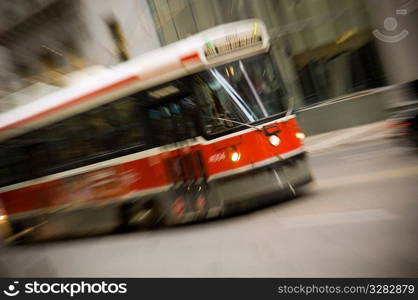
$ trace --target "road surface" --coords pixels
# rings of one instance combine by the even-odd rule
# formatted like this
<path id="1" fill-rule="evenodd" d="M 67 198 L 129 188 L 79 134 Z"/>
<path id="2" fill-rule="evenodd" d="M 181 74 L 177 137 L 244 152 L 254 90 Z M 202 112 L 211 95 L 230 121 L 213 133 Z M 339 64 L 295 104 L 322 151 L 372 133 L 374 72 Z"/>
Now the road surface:
<path id="1" fill-rule="evenodd" d="M 105 277 L 299 277 L 418 276 L 418 165 L 417 154 L 407 147 L 382 139 L 332 148 L 311 154 L 311 164 L 316 180 L 313 190 L 307 195 L 270 207 L 234 217 L 178 227 L 36 244 L 3 248 L 0 257 L 1 276 L 50 277 L 56 276 Z"/>

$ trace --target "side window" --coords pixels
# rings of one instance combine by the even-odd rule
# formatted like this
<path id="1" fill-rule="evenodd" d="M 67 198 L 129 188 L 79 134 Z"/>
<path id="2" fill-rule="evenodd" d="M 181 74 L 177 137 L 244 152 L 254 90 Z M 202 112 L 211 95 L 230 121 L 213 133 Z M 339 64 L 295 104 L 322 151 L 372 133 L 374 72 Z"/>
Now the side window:
<path id="1" fill-rule="evenodd" d="M 9 143 L 0 145 L 0 186 L 2 186 L 13 183 L 19 180 L 24 178 L 27 174 L 27 154 L 23 147 L 19 145 L 14 145 Z"/>
<path id="2" fill-rule="evenodd" d="M 154 106 L 148 109 L 148 117 L 150 121 L 150 126 L 153 132 L 153 137 L 157 145 L 162 145 L 172 143 L 175 141 L 174 129 L 174 125 L 171 111 L 164 105 L 160 105 L 158 106 Z"/>
<path id="3" fill-rule="evenodd" d="M 89 159 L 100 157 L 104 160 L 114 153 L 118 151 L 145 144 L 145 131 L 142 125 L 143 119 L 138 114 L 136 99 L 128 97 L 105 105 L 96 109 L 57 123 L 50 126 L 35 133 L 37 140 L 36 144 L 31 145 L 30 150 L 35 165 L 35 169 L 47 170 L 62 169 L 66 165 L 78 162 L 83 163 L 84 161 L 88 163 Z"/>
<path id="4" fill-rule="evenodd" d="M 52 159 L 52 163 L 48 166 L 53 167 L 59 165 L 63 165 L 75 160 L 79 160 L 88 156 L 91 148 L 91 137 L 93 132 L 84 126 L 83 121 L 84 117 L 78 116 L 55 124 L 44 130 L 44 135 L 46 143 L 44 149 L 48 154 L 49 152 Z"/>
<path id="5" fill-rule="evenodd" d="M 111 135 L 114 140 L 112 147 L 121 149 L 130 147 L 136 145 L 145 145 L 145 133 L 144 120 L 139 108 L 138 99 L 131 97 L 126 98 L 111 104 L 105 109 L 106 115 L 104 118 L 108 126 L 112 131 Z"/>
<path id="6" fill-rule="evenodd" d="M 186 99 L 182 99 L 174 101 L 168 101 L 158 105 L 154 105 L 147 108 L 148 117 L 153 134 L 153 138 L 158 146 L 183 141 L 195 137 L 197 134 L 196 125 L 193 119 L 186 111 L 184 107 Z"/>
<path id="7" fill-rule="evenodd" d="M 30 156 L 27 163 L 29 165 L 33 177 L 38 177 L 50 173 L 58 167 L 65 165 L 74 161 L 83 159 L 88 155 L 90 133 L 83 127 L 79 117 L 73 117 L 73 118 L 51 125 L 45 128 L 26 134 L 20 138 L 25 144 L 26 150 Z"/>
<path id="8" fill-rule="evenodd" d="M 15 183 L 20 181 L 38 177 L 74 167 L 74 164 L 81 165 L 89 164 L 92 160 L 105 160 L 123 150 L 145 145 L 145 138 L 144 117 L 141 115 L 137 99 L 133 97 L 126 97 L 88 112 L 78 115 L 24 135 L 0 145 L 0 186 Z"/>

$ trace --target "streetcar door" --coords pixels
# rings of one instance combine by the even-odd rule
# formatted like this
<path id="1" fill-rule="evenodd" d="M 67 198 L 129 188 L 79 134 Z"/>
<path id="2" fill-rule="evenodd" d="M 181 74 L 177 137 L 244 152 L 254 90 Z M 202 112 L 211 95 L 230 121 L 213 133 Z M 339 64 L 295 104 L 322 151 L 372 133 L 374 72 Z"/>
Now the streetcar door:
<path id="1" fill-rule="evenodd" d="M 186 95 L 183 96 L 167 99 L 156 104 L 150 105 L 146 109 L 151 131 L 151 136 L 154 141 L 155 146 L 161 147 L 160 159 L 164 164 L 166 176 L 172 186 L 172 197 L 168 201 L 167 209 L 172 211 L 172 215 L 180 221 L 177 222 L 186 222 L 204 215 L 207 207 L 206 200 L 206 172 L 200 148 L 196 138 L 199 134 L 199 123 L 197 119 L 197 114 L 194 110 L 194 104 L 192 99 Z"/>
<path id="2" fill-rule="evenodd" d="M 146 109 L 151 133 L 150 135 L 154 145 L 161 148 L 161 158 L 165 160 L 169 159 L 173 160 L 168 171 L 171 182 L 176 185 L 180 184 L 183 185 L 192 184 L 198 181 L 205 180 L 205 176 L 204 167 L 201 162 L 199 146 L 196 139 L 199 133 L 199 126 L 196 115 L 193 111 L 193 100 L 189 97 L 185 96 L 172 99 L 149 106 Z"/>

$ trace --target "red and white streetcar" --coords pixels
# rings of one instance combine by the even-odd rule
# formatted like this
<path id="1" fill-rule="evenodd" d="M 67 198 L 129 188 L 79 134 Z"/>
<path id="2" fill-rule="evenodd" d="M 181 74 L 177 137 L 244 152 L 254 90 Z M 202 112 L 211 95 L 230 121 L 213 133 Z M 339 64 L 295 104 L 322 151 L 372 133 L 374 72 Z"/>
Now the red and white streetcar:
<path id="1" fill-rule="evenodd" d="M 295 116 L 289 113 L 286 92 L 277 69 L 269 55 L 270 41 L 264 24 L 257 20 L 246 20 L 213 28 L 121 64 L 105 72 L 0 115 L 0 200 L 15 232 L 46 222 L 53 222 L 56 230 L 84 231 L 82 224 L 89 228 L 100 228 L 100 217 L 114 218 L 116 224 L 139 224 L 158 221 L 167 224 L 176 224 L 214 217 L 263 205 L 268 201 L 277 201 L 279 194 L 288 195 L 312 180 L 302 142 L 303 134 L 297 124 Z"/>

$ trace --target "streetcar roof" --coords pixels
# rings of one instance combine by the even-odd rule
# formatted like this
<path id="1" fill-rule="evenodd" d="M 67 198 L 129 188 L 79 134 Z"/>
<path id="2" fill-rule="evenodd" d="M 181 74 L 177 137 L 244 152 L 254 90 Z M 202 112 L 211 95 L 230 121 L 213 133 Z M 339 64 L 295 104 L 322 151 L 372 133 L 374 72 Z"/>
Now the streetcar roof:
<path id="1" fill-rule="evenodd" d="M 88 110 L 123 96 L 173 80 L 202 70 L 206 68 L 228 62 L 238 58 L 248 56 L 267 51 L 269 44 L 269 39 L 264 24 L 256 18 L 223 25 L 209 29 L 185 39 L 154 50 L 112 67 L 94 76 L 86 77 L 76 83 L 40 98 L 0 114 L 0 141 L 5 139 L 10 138 Z M 257 31 L 261 41 L 256 47 L 247 46 L 245 34 L 251 33 L 255 35 Z M 222 55 L 215 55 L 212 49 L 219 40 L 224 43 L 218 49 L 224 49 L 224 53 L 219 50 Z M 240 43 L 234 40 L 241 35 L 245 36 Z M 233 42 L 237 47 L 232 50 Z M 240 45 L 245 42 L 245 47 Z"/>

